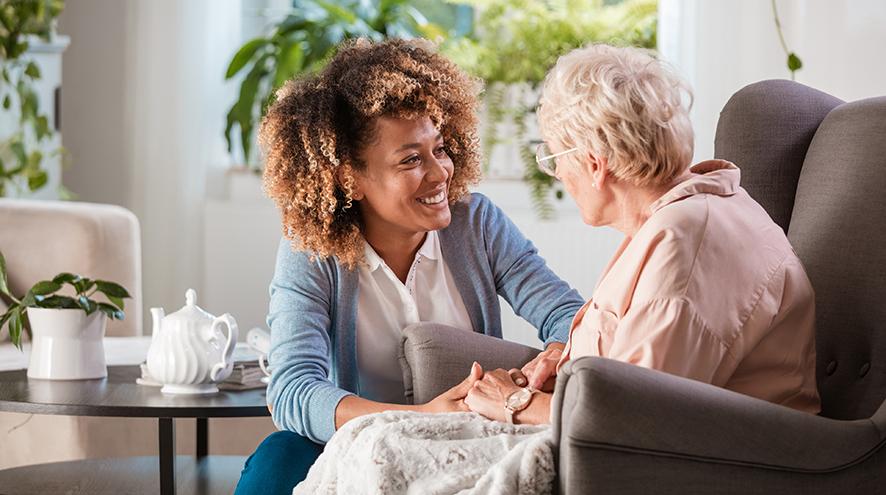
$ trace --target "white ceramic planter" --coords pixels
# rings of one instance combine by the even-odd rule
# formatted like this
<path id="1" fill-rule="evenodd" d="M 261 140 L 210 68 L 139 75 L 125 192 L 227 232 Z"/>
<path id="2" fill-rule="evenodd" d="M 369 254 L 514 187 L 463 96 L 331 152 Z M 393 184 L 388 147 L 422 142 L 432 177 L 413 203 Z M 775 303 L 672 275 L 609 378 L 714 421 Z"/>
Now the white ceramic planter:
<path id="1" fill-rule="evenodd" d="M 27 311 L 33 335 L 29 364 L 27 375 L 29 378 L 59 380 L 94 379 L 106 377 L 107 373 L 103 344 L 107 321 L 106 315 L 98 311 L 87 316 L 84 311 L 77 309 L 62 309 L 28 308 Z"/>

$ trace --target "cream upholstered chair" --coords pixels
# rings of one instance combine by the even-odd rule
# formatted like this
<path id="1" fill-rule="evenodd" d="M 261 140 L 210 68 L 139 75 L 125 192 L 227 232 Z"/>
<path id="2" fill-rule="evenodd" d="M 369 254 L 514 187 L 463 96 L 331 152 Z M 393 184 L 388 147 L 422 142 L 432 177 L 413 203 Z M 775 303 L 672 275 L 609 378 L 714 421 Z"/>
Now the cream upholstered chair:
<path id="1" fill-rule="evenodd" d="M 129 290 L 133 298 L 126 301 L 126 318 L 122 321 L 109 321 L 107 336 L 142 336 L 141 255 L 139 225 L 134 214 L 119 206 L 71 202 L 0 199 L 0 246 L 9 267 L 9 283 L 12 293 L 21 294 L 37 281 L 50 278 L 61 272 L 71 272 L 94 278 L 112 280 L 121 284 Z"/>
<path id="2" fill-rule="evenodd" d="M 141 336 L 143 323 L 141 248 L 139 222 L 133 213 L 119 206 L 73 202 L 0 199 L 0 249 L 6 258 L 11 292 L 21 295 L 38 280 L 50 278 L 61 272 L 74 272 L 85 276 L 115 281 L 127 288 L 133 298 L 126 301 L 125 320 L 108 322 L 107 335 L 112 337 Z M 107 418 L 36 415 L 2 412 L 0 419 L 0 469 L 29 464 L 77 459 L 145 455 L 155 455 L 157 451 L 157 424 L 155 420 L 139 418 Z M 210 422 L 210 446 L 214 453 L 237 454 L 250 454 L 263 438 L 275 429 L 269 418 L 214 420 Z M 178 452 L 185 453 L 194 451 L 194 421 L 177 421 Z M 16 352 L 4 330 L 0 352 Z M 223 426 L 226 435 L 214 435 L 217 426 Z M 6 308 L 0 300 L 0 309 Z"/>

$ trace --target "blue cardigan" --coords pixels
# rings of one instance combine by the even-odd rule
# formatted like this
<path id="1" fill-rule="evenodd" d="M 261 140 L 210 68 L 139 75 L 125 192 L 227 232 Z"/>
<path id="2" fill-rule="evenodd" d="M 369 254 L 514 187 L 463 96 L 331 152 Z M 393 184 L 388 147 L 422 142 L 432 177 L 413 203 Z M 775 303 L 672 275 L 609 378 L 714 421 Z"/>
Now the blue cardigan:
<path id="1" fill-rule="evenodd" d="M 335 432 L 335 410 L 340 400 L 351 394 L 360 395 L 361 389 L 356 358 L 355 334 L 358 296 L 358 271 L 345 269 L 333 257 L 311 261 L 309 253 L 293 251 L 285 238 L 279 244 L 275 273 L 270 288 L 270 307 L 268 322 L 271 329 L 270 364 L 273 370 L 267 394 L 273 409 L 273 419 L 278 428 L 293 431 L 318 443 L 326 443 Z M 567 341 L 572 318 L 584 303 L 579 294 L 550 270 L 535 248 L 499 208 L 483 195 L 475 194 L 451 206 L 451 224 L 439 233 L 442 252 L 476 331 L 498 338 L 502 336 L 498 295 L 502 296 L 518 314 L 539 330 L 539 336 L 546 344 Z"/>

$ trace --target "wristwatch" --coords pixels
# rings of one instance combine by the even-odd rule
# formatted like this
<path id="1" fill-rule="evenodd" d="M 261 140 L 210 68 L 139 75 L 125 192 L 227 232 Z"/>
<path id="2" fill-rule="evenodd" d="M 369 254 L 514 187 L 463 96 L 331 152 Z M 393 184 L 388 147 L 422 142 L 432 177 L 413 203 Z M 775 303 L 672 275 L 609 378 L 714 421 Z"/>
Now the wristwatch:
<path id="1" fill-rule="evenodd" d="M 529 387 L 524 387 L 514 392 L 506 398 L 504 406 L 506 419 L 509 424 L 514 424 L 513 417 L 515 413 L 524 410 L 530 403 L 534 394 L 539 391 Z"/>

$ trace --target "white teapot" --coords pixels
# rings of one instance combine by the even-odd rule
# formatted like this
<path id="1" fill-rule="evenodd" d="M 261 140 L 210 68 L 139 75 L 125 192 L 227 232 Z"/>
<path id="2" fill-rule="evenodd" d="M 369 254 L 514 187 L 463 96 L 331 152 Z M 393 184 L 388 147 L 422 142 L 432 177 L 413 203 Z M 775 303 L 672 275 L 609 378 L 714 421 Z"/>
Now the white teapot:
<path id="1" fill-rule="evenodd" d="M 153 323 L 153 335 L 147 358 L 147 368 L 152 378 L 163 384 L 161 392 L 173 394 L 204 394 L 218 392 L 217 384 L 231 375 L 233 367 L 232 357 L 238 337 L 238 325 L 229 313 L 216 318 L 196 305 L 196 292 L 190 288 L 186 293 L 186 307 L 165 317 L 163 308 L 151 308 Z M 228 328 L 227 336 L 221 331 L 222 327 Z"/>

